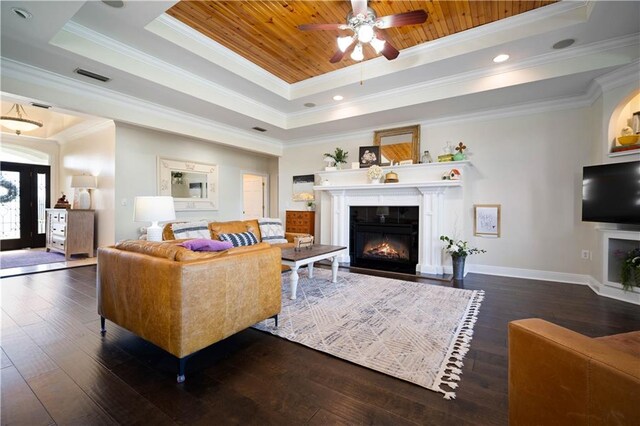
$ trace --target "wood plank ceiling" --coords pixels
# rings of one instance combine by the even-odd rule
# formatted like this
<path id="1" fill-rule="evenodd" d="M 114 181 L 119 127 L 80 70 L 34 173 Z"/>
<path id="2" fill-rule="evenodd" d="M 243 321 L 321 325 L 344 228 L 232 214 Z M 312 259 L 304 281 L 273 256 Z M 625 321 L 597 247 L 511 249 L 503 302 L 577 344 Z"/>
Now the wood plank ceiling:
<path id="1" fill-rule="evenodd" d="M 336 38 L 340 35 L 349 35 L 350 31 L 323 31 L 303 32 L 297 29 L 298 25 L 309 23 L 345 23 L 347 13 L 352 9 L 349 1 L 197 1 L 182 0 L 167 11 L 168 14 L 212 39 L 287 82 L 294 83 L 351 65 L 355 63 L 348 55 L 339 63 L 331 64 L 329 59 L 337 49 Z M 369 1 L 369 6 L 375 10 L 378 17 L 422 9 L 427 11 L 429 16 L 425 24 L 388 29 L 387 32 L 396 48 L 400 50 L 538 8 L 556 1 L 481 0 L 445 1 L 388 1 Z M 379 56 L 369 47 L 364 48 L 365 60 Z"/>

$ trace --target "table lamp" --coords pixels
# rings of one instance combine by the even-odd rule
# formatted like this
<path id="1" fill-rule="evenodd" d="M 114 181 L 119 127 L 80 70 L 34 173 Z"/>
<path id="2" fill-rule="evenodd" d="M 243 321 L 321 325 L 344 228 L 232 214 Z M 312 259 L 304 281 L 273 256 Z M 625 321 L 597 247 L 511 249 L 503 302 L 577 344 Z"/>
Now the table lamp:
<path id="1" fill-rule="evenodd" d="M 140 196 L 135 197 L 134 208 L 134 222 L 151 222 L 152 224 L 147 229 L 147 240 L 152 241 L 162 241 L 162 228 L 158 225 L 158 221 L 164 221 L 173 220 L 176 218 L 175 214 L 173 197 L 169 196 Z"/>
<path id="2" fill-rule="evenodd" d="M 82 175 L 78 176 L 72 176 L 71 181 L 71 188 L 77 188 L 81 190 L 78 194 L 78 208 L 81 209 L 87 210 L 91 208 L 91 196 L 87 189 L 92 189 L 97 188 L 97 180 L 96 176 L 86 175 Z"/>

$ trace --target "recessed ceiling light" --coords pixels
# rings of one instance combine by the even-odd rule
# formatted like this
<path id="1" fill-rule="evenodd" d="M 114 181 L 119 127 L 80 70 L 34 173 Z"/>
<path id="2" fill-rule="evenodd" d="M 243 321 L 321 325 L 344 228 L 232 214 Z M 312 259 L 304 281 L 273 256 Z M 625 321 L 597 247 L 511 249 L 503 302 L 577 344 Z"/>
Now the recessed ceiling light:
<path id="1" fill-rule="evenodd" d="M 310 103 L 305 103 L 304 106 L 308 108 L 311 108 L 316 106 L 316 104 L 314 103 L 308 102 Z"/>
<path id="2" fill-rule="evenodd" d="M 333 95 L 333 100 L 338 101 L 340 101 L 344 99 L 345 98 L 341 95 L 335 95 L 334 97 Z"/>
<path id="3" fill-rule="evenodd" d="M 118 0 L 102 0 L 102 3 L 111 7 L 118 8 L 122 8 L 124 5 L 124 1 Z"/>
<path id="4" fill-rule="evenodd" d="M 33 15 L 28 11 L 24 9 L 15 7 L 14 6 L 11 10 L 18 16 L 23 19 L 31 19 Z"/>
<path id="5" fill-rule="evenodd" d="M 492 60 L 496 63 L 499 63 L 504 62 L 509 59 L 510 56 L 507 54 L 499 54 Z"/>
<path id="6" fill-rule="evenodd" d="M 560 41 L 559 41 L 552 46 L 554 50 L 555 49 L 563 49 L 572 45 L 575 43 L 575 39 L 565 39 Z"/>

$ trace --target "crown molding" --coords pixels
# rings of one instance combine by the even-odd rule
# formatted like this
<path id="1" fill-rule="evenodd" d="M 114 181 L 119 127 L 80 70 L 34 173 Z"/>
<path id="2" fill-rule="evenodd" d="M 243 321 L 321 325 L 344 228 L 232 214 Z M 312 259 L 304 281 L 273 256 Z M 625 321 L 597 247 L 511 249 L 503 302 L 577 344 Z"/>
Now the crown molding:
<path id="1" fill-rule="evenodd" d="M 115 124 L 113 120 L 101 119 L 94 119 L 86 121 L 77 124 L 54 135 L 55 139 L 62 145 L 74 140 L 111 128 L 115 129 Z"/>
<path id="2" fill-rule="evenodd" d="M 162 14 L 147 25 L 145 29 L 170 42 L 225 69 L 290 101 L 290 84 L 263 69 L 257 65 L 178 20 L 166 14 Z"/>
<path id="3" fill-rule="evenodd" d="M 633 83 L 640 84 L 640 60 L 637 60 L 627 65 L 619 68 L 604 75 L 598 77 L 594 80 L 598 84 L 602 91 L 607 91 L 628 84 Z M 636 40 L 640 43 L 640 34 L 636 34 Z"/>
<path id="4" fill-rule="evenodd" d="M 77 111 L 121 122 L 189 136 L 207 141 L 265 154 L 278 156 L 282 155 L 282 144 L 279 140 L 250 132 L 150 102 L 44 70 L 6 58 L 0 57 L 3 90 L 20 95 L 29 94 L 45 101 L 54 103 L 71 111 Z"/>
<path id="5" fill-rule="evenodd" d="M 50 44 L 131 74 L 211 103 L 241 114 L 248 115 L 255 119 L 280 127 L 284 127 L 286 122 L 286 115 L 278 110 L 256 101 L 249 97 L 228 89 L 211 81 L 141 51 L 74 22 L 70 21 L 51 39 Z"/>
<path id="6" fill-rule="evenodd" d="M 518 116 L 586 107 L 590 107 L 600 95 L 597 85 L 591 84 L 585 94 L 579 96 L 560 98 L 519 104 L 506 107 L 492 108 L 475 112 L 449 116 L 436 119 L 419 121 L 406 121 L 392 124 L 384 127 L 394 128 L 417 124 L 426 128 L 436 126 L 466 122 L 472 122 L 503 119 Z M 379 130 L 379 126 L 348 133 L 333 134 L 312 138 L 297 139 L 285 142 L 285 147 L 292 147 L 332 143 L 338 139 L 353 140 L 365 137 L 373 138 L 373 132 Z"/>

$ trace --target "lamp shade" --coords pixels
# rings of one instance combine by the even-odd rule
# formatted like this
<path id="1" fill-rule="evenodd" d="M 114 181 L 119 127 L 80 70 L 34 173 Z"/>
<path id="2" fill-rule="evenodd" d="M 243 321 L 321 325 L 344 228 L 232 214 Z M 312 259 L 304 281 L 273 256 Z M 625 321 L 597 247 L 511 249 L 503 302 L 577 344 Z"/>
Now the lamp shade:
<path id="1" fill-rule="evenodd" d="M 175 214 L 173 197 L 169 196 L 140 196 L 135 197 L 134 210 L 134 222 L 153 222 L 169 220 L 173 220 L 176 218 Z"/>
<path id="2" fill-rule="evenodd" d="M 71 188 L 97 188 L 97 179 L 95 176 L 87 175 L 82 175 L 78 176 L 72 176 L 71 183 Z"/>

